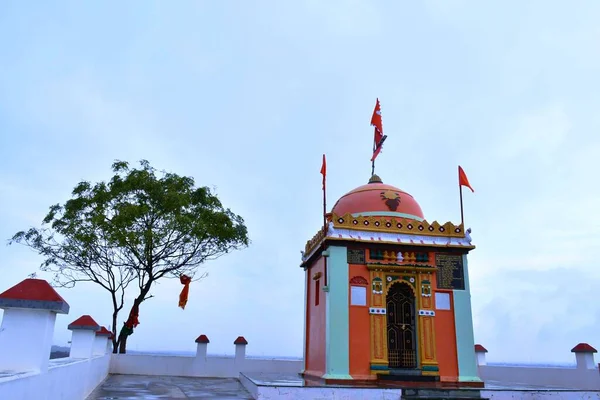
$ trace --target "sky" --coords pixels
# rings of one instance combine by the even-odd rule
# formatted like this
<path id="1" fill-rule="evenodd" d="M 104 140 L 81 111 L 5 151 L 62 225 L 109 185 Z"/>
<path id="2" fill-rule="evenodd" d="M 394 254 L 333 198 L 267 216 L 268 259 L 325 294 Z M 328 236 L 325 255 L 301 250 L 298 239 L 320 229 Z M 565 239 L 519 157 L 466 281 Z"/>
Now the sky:
<path id="1" fill-rule="evenodd" d="M 329 209 L 341 195 L 368 181 L 373 132 L 369 124 L 376 97 L 380 99 L 387 141 L 375 167 L 382 180 L 414 195 L 429 220 L 460 222 L 456 165 L 462 165 L 476 193 L 464 192 L 465 222 L 477 247 L 469 256 L 475 340 L 487 348 L 489 362 L 574 362 L 570 349 L 581 341 L 600 347 L 600 312 L 597 305 L 600 189 L 596 183 L 600 165 L 600 105 L 599 2 L 511 1 L 480 2 L 457 0 L 408 2 L 347 0 L 243 1 L 25 2 L 6 0 L 0 6 L 0 240 L 7 240 L 17 231 L 40 225 L 50 205 L 66 201 L 78 181 L 109 180 L 113 160 L 149 160 L 153 167 L 193 177 L 198 185 L 213 187 L 225 206 L 246 219 L 252 246 L 206 264 L 201 270 L 210 276 L 191 285 L 187 309 L 177 308 L 181 285 L 176 279 L 160 282 L 140 309 L 140 325 L 128 343 L 132 351 L 195 351 L 195 339 L 200 333 L 210 337 L 209 353 L 234 353 L 233 339 L 242 334 L 249 342 L 248 355 L 302 356 L 304 276 L 300 266 L 300 251 L 320 227 L 322 215 L 321 157 L 327 153 Z M 81 315 L 90 314 L 101 324 L 110 325 L 111 308 L 108 293 L 89 283 L 59 291 L 71 306 L 70 314 L 57 316 L 55 344 L 66 344 L 71 337 L 66 325 Z M 37 271 L 39 278 L 52 279 L 37 269 L 42 259 L 27 247 L 0 245 L 0 291 L 10 287 Z"/>

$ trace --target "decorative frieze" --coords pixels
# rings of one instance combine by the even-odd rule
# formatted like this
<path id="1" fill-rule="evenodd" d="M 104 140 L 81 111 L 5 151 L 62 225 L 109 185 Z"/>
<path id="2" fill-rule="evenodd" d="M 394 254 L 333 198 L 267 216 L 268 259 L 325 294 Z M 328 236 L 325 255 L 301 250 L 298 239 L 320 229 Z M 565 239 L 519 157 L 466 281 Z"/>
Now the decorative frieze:
<path id="1" fill-rule="evenodd" d="M 427 234 L 418 229 L 414 232 L 406 232 L 399 230 L 380 231 L 376 232 L 365 230 L 357 230 L 360 228 L 350 228 L 340 227 L 332 222 L 330 222 L 326 229 L 321 229 L 312 239 L 308 241 L 302 254 L 302 261 L 305 262 L 318 248 L 326 239 L 334 241 L 350 241 L 368 243 L 375 243 L 387 245 L 399 245 L 422 246 L 443 248 L 447 249 L 452 248 L 457 248 L 465 250 L 470 250 L 476 248 L 471 243 L 471 237 L 462 231 L 462 224 L 457 229 L 461 230 L 460 234 L 449 235 L 439 232 L 431 232 Z M 397 250 L 392 257 L 388 248 L 388 258 L 387 263 L 429 263 L 429 255 L 425 258 L 414 253 L 414 258 L 410 257 L 411 253 L 407 260 L 407 253 L 403 251 L 399 258 Z M 385 254 L 381 253 L 380 260 L 371 260 L 371 263 L 376 262 L 385 262 Z M 363 261 L 359 258 L 356 262 L 350 262 L 359 264 Z M 369 264 L 369 259 L 364 261 Z M 429 232 L 428 224 L 426 231 Z"/>
<path id="2" fill-rule="evenodd" d="M 374 314 L 385 315 L 386 313 L 386 309 L 384 308 L 371 307 L 369 308 L 369 312 L 370 314 Z"/>
<path id="3" fill-rule="evenodd" d="M 433 235 L 453 237 L 464 237 L 465 233 L 462 225 L 455 225 L 448 221 L 442 225 L 436 221 L 429 223 L 426 221 L 421 221 L 392 217 L 360 216 L 352 216 L 350 213 L 343 216 L 332 214 L 331 219 L 335 228 L 356 229 L 368 231 L 398 233 L 403 233 L 423 235 Z"/>

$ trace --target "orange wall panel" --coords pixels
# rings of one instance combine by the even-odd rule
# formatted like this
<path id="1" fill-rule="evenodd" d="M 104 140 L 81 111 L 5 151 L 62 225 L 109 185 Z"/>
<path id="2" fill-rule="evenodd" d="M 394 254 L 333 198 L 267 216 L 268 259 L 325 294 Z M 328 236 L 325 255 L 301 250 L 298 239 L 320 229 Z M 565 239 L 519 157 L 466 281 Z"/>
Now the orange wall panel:
<path id="1" fill-rule="evenodd" d="M 373 379 L 377 376 L 370 374 L 370 339 L 371 341 L 370 326 L 369 303 L 371 287 L 367 283 L 367 302 L 366 306 L 354 306 L 350 305 L 351 297 L 351 292 L 349 292 L 349 370 L 350 375 L 355 379 Z M 368 282 L 370 281 L 370 275 L 365 265 L 359 265 L 349 264 L 349 275 L 350 279 L 357 276 L 362 277 Z M 349 291 L 351 291 L 351 284 L 349 284 Z"/>
<path id="2" fill-rule="evenodd" d="M 450 310 L 435 310 L 435 330 L 437 357 L 441 381 L 450 382 L 454 382 L 458 381 L 458 370 L 455 326 L 453 304 L 453 296 L 452 291 L 443 291 L 439 290 L 434 292 L 449 294 L 450 302 Z"/>
<path id="3" fill-rule="evenodd" d="M 325 355 L 326 333 L 326 295 L 321 290 L 324 285 L 324 275 L 325 259 L 321 257 L 305 272 L 308 274 L 307 301 L 306 341 L 306 368 L 305 373 L 309 375 L 320 377 L 325 373 Z M 319 280 L 319 300 L 318 305 L 315 305 L 317 295 L 315 281 L 313 278 L 314 274 L 321 272 Z"/>

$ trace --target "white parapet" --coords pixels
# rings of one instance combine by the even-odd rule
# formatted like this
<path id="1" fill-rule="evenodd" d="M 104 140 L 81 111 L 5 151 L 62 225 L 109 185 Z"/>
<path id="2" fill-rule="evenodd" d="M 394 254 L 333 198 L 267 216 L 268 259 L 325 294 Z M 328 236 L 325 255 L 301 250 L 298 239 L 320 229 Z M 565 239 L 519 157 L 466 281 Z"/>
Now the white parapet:
<path id="1" fill-rule="evenodd" d="M 52 343 L 55 322 L 57 313 L 69 314 L 69 306 L 66 302 L 50 285 L 47 281 L 38 279 L 27 279 L 0 294 L 0 308 L 5 309 L 0 330 L 0 371 L 23 372 L 29 371 L 42 372 L 47 371 Z"/>
<path id="2" fill-rule="evenodd" d="M 96 333 L 100 328 L 99 324 L 89 315 L 85 315 L 70 323 L 68 329 L 72 331 L 72 335 L 70 353 L 69 357 L 74 358 L 86 359 L 92 357 L 96 335 Z"/>

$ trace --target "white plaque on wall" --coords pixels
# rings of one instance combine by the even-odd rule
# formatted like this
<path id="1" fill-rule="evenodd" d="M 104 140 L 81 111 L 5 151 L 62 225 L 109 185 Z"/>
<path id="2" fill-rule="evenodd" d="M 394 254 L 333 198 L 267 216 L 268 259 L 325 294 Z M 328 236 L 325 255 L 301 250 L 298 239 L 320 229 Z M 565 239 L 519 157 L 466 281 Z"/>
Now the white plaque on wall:
<path id="1" fill-rule="evenodd" d="M 367 288 L 363 286 L 351 286 L 351 305 L 361 306 L 365 306 L 367 305 L 366 296 L 367 292 Z"/>
<path id="2" fill-rule="evenodd" d="M 451 309 L 450 304 L 450 293 L 436 292 L 435 295 L 435 299 L 436 309 L 439 310 L 449 310 Z"/>

